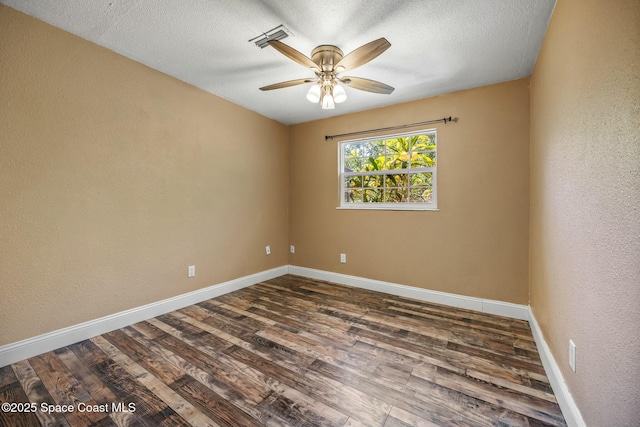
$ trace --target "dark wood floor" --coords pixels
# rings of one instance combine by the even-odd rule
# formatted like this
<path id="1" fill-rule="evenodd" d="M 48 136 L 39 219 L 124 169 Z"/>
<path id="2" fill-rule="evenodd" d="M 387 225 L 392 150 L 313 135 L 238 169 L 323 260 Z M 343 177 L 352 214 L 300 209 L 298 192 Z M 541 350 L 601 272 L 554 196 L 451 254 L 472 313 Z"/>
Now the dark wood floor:
<path id="1" fill-rule="evenodd" d="M 0 412 L 0 425 L 5 426 L 325 426 L 566 426 L 544 371 L 527 322 L 442 306 L 289 275 L 284 276 L 8 366 L 0 369 L 0 402 L 33 403 L 36 413 Z M 55 412 L 69 409 L 50 405 L 71 405 L 73 412 Z"/>

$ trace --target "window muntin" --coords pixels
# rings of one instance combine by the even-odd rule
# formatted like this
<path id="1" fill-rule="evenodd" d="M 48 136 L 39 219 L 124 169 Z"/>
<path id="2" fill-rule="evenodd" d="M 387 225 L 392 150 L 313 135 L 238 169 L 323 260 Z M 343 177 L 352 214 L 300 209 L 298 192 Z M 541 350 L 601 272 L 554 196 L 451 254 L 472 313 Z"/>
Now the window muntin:
<path id="1" fill-rule="evenodd" d="M 340 172 L 340 208 L 375 209 L 400 209 L 433 210 L 437 209 L 436 172 L 436 129 L 341 142 L 339 146 Z"/>

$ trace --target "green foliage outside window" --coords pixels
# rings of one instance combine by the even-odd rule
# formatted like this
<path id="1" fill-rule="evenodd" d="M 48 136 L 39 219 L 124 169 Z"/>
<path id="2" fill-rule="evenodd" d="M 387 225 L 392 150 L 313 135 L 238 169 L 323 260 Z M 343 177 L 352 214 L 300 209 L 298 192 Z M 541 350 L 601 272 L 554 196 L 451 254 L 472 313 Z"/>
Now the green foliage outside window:
<path id="1" fill-rule="evenodd" d="M 433 183 L 436 161 L 436 144 L 435 133 L 423 133 L 386 139 L 348 142 L 343 145 L 343 173 L 344 203 L 431 203 L 433 199 Z"/>

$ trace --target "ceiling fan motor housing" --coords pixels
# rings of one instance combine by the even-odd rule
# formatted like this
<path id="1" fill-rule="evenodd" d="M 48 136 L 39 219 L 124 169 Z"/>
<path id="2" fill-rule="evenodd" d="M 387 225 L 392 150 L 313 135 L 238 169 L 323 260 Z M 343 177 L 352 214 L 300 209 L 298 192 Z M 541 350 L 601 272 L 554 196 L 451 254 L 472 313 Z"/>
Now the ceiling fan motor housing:
<path id="1" fill-rule="evenodd" d="M 334 71 L 335 65 L 344 57 L 342 50 L 335 46 L 331 45 L 321 45 L 312 50 L 311 58 L 314 63 L 316 63 L 323 72 L 330 72 Z"/>

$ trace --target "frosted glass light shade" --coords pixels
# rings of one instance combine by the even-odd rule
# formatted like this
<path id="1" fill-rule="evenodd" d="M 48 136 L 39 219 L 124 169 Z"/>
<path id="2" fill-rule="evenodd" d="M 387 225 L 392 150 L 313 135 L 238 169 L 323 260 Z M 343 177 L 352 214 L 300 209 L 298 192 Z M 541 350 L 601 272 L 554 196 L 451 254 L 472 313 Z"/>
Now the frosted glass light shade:
<path id="1" fill-rule="evenodd" d="M 319 85 L 315 84 L 308 90 L 306 97 L 309 101 L 313 103 L 318 103 L 320 100 L 321 96 L 321 90 Z"/>
<path id="2" fill-rule="evenodd" d="M 337 85 L 333 88 L 333 96 L 335 103 L 340 103 L 344 102 L 347 98 L 347 95 L 345 90 L 341 86 Z"/>
<path id="3" fill-rule="evenodd" d="M 334 99 L 330 92 L 327 92 L 322 98 L 322 109 L 333 109 L 335 108 L 335 104 Z"/>

